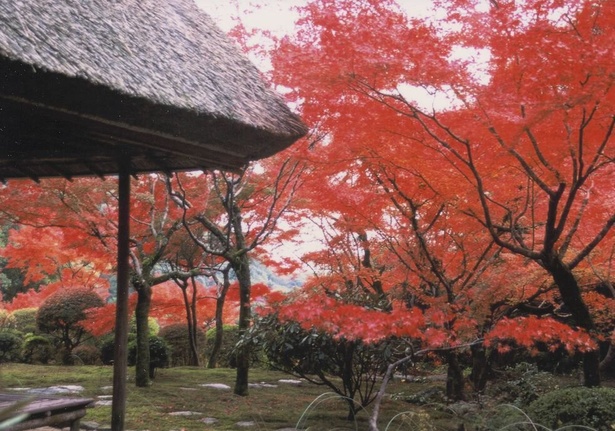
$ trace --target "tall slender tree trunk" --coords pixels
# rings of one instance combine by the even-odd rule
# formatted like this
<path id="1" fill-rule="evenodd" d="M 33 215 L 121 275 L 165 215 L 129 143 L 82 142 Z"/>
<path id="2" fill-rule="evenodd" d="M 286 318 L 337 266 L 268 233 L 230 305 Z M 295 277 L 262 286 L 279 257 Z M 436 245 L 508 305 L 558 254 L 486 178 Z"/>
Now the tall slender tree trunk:
<path id="1" fill-rule="evenodd" d="M 222 271 L 223 275 L 223 282 L 222 289 L 220 290 L 216 299 L 215 322 L 215 336 L 214 343 L 212 347 L 208 363 L 208 368 L 216 368 L 219 354 L 221 350 L 223 340 L 224 332 L 223 313 L 226 296 L 230 287 L 229 270 L 228 266 L 226 269 Z"/>
<path id="2" fill-rule="evenodd" d="M 151 301 L 152 290 L 150 285 L 143 284 L 139 286 L 135 286 L 138 294 L 135 315 L 137 332 L 136 337 L 137 354 L 136 355 L 136 387 L 146 387 L 151 384 L 150 375 L 150 360 L 149 337 L 149 329 L 148 320 Z"/>
<path id="3" fill-rule="evenodd" d="M 475 392 L 477 395 L 483 393 L 484 389 L 485 389 L 489 373 L 489 363 L 485 348 L 482 344 L 474 344 L 471 346 L 472 360 L 472 369 L 470 378 Z"/>
<path id="4" fill-rule="evenodd" d="M 192 292 L 190 306 L 191 313 L 189 318 L 190 336 L 190 343 L 192 354 L 192 365 L 196 366 L 200 366 L 201 363 L 199 355 L 198 324 L 197 307 L 197 288 L 195 278 L 191 276 Z"/>
<path id="5" fill-rule="evenodd" d="M 343 342 L 343 370 L 342 374 L 343 384 L 347 398 L 349 409 L 347 417 L 347 420 L 351 421 L 355 419 L 357 411 L 354 400 L 354 396 L 357 389 L 353 378 L 354 358 L 354 354 L 356 346 L 355 342 L 349 341 Z"/>
<path id="6" fill-rule="evenodd" d="M 238 325 L 240 340 L 249 328 L 251 320 L 251 281 L 249 259 L 247 253 L 241 253 L 231 264 L 237 278 L 239 286 L 240 311 Z M 237 366 L 237 371 L 234 391 L 235 395 L 248 396 L 248 385 L 250 358 L 250 346 L 246 343 L 241 343 L 237 350 L 236 358 Z"/>
<path id="7" fill-rule="evenodd" d="M 546 256 L 543 260 L 544 267 L 552 276 L 554 281 L 558 287 L 563 302 L 574 319 L 576 324 L 591 334 L 596 328 L 588 308 L 583 300 L 578 282 L 571 270 L 556 254 Z M 583 353 L 584 386 L 591 387 L 599 386 L 601 382 L 600 375 L 600 353 L 598 349 Z"/>
<path id="8" fill-rule="evenodd" d="M 615 347 L 612 342 L 608 348 L 607 352 L 605 356 L 600 363 L 600 371 L 603 373 L 609 373 L 609 371 L 611 371 L 612 366 L 615 362 Z"/>
<path id="9" fill-rule="evenodd" d="M 188 333 L 188 338 L 190 349 L 190 357 L 188 365 L 197 366 L 199 365 L 199 360 L 196 333 L 196 310 L 194 304 L 196 293 L 196 288 L 193 283 L 193 292 L 190 298 L 188 294 L 188 281 L 180 281 L 179 284 L 181 290 L 185 308 Z"/>
<path id="10" fill-rule="evenodd" d="M 448 365 L 447 370 L 446 391 L 447 399 L 455 401 L 460 401 L 464 399 L 464 381 L 463 372 L 458 360 L 458 354 L 454 350 L 447 353 L 447 363 Z"/>

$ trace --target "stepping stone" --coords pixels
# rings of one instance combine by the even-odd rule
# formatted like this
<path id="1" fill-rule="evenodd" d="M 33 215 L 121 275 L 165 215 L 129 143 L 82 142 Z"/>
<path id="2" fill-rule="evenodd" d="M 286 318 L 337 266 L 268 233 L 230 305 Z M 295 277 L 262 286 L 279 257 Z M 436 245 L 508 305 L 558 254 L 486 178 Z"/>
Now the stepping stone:
<path id="1" fill-rule="evenodd" d="M 216 389 L 225 390 L 229 390 L 232 388 L 228 385 L 219 383 L 212 383 L 210 384 L 203 384 L 199 385 L 199 386 L 211 388 Z"/>
<path id="2" fill-rule="evenodd" d="M 200 412 L 186 411 L 176 411 L 178 412 L 173 412 L 169 413 L 169 415 L 174 416 L 188 416 L 196 415 L 200 415 L 204 414 Z"/>
<path id="3" fill-rule="evenodd" d="M 107 406 L 111 406 L 112 404 L 112 400 L 99 400 L 94 402 L 94 406 L 101 407 Z"/>
<path id="4" fill-rule="evenodd" d="M 252 421 L 241 421 L 236 423 L 236 425 L 240 427 L 251 427 L 256 425 L 256 422 Z"/>
<path id="5" fill-rule="evenodd" d="M 107 400 L 112 399 L 113 396 L 111 395 L 99 395 L 97 398 L 100 400 Z"/>
<path id="6" fill-rule="evenodd" d="M 279 386 L 272 384 L 270 384 L 263 382 L 259 383 L 249 383 L 248 386 L 252 388 L 276 388 Z"/>
<path id="7" fill-rule="evenodd" d="M 218 419 L 210 417 L 207 417 L 202 419 L 199 421 L 205 424 L 210 425 L 214 424 L 218 422 Z"/>
<path id="8" fill-rule="evenodd" d="M 27 391 L 30 393 L 45 395 L 68 394 L 74 394 L 82 392 L 84 389 L 84 387 L 76 385 L 64 385 L 62 386 L 53 386 L 45 388 L 33 388 Z"/>

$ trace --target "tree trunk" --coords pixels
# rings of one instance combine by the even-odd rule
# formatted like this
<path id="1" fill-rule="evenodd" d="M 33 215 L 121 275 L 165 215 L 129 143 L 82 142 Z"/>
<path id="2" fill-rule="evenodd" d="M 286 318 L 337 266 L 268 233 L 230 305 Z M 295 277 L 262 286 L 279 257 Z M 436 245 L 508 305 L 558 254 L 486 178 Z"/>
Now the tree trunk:
<path id="1" fill-rule="evenodd" d="M 141 285 L 137 290 L 138 296 L 135 314 L 137 334 L 136 335 L 136 387 L 146 387 L 151 384 L 150 375 L 150 360 L 149 337 L 149 331 L 148 320 L 152 293 L 151 286 L 147 285 Z"/>
<path id="2" fill-rule="evenodd" d="M 215 322 L 215 337 L 208 363 L 208 368 L 216 368 L 218 356 L 222 346 L 224 330 L 223 315 L 225 300 L 228 291 L 230 287 L 229 268 L 226 268 L 223 272 L 223 285 L 216 299 Z"/>
<path id="3" fill-rule="evenodd" d="M 192 354 L 192 361 L 194 366 L 200 366 L 201 364 L 199 353 L 198 327 L 197 306 L 197 288 L 195 279 L 191 276 L 192 292 L 190 307 L 191 312 L 189 321 L 189 325 L 191 329 L 190 339 L 190 343 Z"/>
<path id="4" fill-rule="evenodd" d="M 615 347 L 612 342 L 611 344 L 610 342 L 607 352 L 605 356 L 600 363 L 600 371 L 603 373 L 608 373 L 612 367 L 612 366 L 615 362 Z"/>
<path id="5" fill-rule="evenodd" d="M 249 328 L 251 320 L 251 281 L 249 261 L 248 257 L 246 253 L 242 253 L 231 263 L 239 284 L 239 290 L 240 308 L 238 326 L 240 340 Z M 248 385 L 250 354 L 250 346 L 246 343 L 241 343 L 237 350 L 236 359 L 237 371 L 234 391 L 235 395 L 248 396 Z"/>
<path id="6" fill-rule="evenodd" d="M 456 401 L 460 401 L 464 399 L 464 383 L 463 372 L 458 361 L 457 352 L 452 351 L 447 354 L 447 360 L 448 366 L 447 370 L 446 391 L 446 395 L 449 400 Z"/>
<path id="7" fill-rule="evenodd" d="M 188 281 L 180 281 L 178 284 L 181 290 L 185 308 L 188 334 L 188 338 L 190 349 L 190 357 L 188 365 L 199 366 L 198 348 L 197 346 L 195 318 L 194 314 L 196 310 L 193 305 L 195 297 L 195 287 L 193 291 L 192 298 L 189 298 L 188 293 Z"/>
<path id="8" fill-rule="evenodd" d="M 221 317 L 219 320 L 216 309 L 215 334 L 212 348 L 208 359 L 208 363 L 207 368 L 213 369 L 217 367 L 217 362 L 219 354 L 221 350 L 224 334 L 224 328 L 223 323 Z"/>
<path id="9" fill-rule="evenodd" d="M 554 281 L 558 287 L 562 300 L 574 319 L 577 325 L 591 334 L 595 329 L 595 325 L 588 309 L 581 295 L 581 290 L 575 277 L 569 267 L 565 265 L 557 255 L 546 256 L 542 261 L 546 270 L 552 275 Z M 598 349 L 583 354 L 584 385 L 588 387 L 600 386 L 600 354 Z"/>
<path id="10" fill-rule="evenodd" d="M 355 383 L 353 376 L 354 366 L 354 359 L 355 343 L 351 341 L 347 341 L 343 343 L 343 384 L 349 407 L 347 418 L 347 420 L 352 421 L 355 419 L 356 413 L 356 408 L 354 400 L 354 396 L 357 389 Z"/>
<path id="11" fill-rule="evenodd" d="M 482 344 L 474 344 L 471 346 L 472 358 L 472 364 L 471 379 L 474 390 L 476 394 L 481 394 L 485 390 L 489 372 L 489 363 L 487 359 L 486 350 Z"/>

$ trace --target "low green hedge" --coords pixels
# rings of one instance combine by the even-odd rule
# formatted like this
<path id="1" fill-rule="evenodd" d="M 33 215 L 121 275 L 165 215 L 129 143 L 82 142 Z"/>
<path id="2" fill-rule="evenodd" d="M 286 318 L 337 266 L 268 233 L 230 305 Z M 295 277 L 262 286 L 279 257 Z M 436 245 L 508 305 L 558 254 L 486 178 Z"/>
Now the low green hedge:
<path id="1" fill-rule="evenodd" d="M 572 425 L 591 427 L 597 431 L 612 431 L 615 427 L 615 389 L 603 387 L 597 388 L 576 387 L 556 390 L 542 396 L 530 404 L 527 412 L 535 423 L 554 429 Z"/>

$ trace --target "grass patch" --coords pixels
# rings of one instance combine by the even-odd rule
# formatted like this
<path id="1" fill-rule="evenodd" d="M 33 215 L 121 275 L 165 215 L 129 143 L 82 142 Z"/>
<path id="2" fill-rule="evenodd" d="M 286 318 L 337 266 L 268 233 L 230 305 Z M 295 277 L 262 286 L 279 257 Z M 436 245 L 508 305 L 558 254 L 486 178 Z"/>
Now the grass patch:
<path id="1" fill-rule="evenodd" d="M 222 383 L 233 387 L 236 371 L 229 369 L 208 369 L 192 367 L 159 369 L 152 387 L 146 388 L 134 387 L 134 369 L 129 370 L 129 381 L 127 389 L 126 429 L 158 431 L 181 430 L 189 431 L 214 430 L 238 430 L 237 422 L 251 421 L 256 425 L 248 429 L 264 431 L 296 426 L 303 413 L 314 400 L 328 390 L 324 387 L 305 383 L 300 386 L 279 383 L 279 379 L 289 379 L 287 374 L 259 369 L 251 370 L 250 381 L 254 383 L 268 383 L 278 387 L 250 388 L 250 396 L 240 397 L 233 394 L 231 390 L 221 390 L 200 386 L 209 383 Z M 2 389 L 22 387 L 45 387 L 55 385 L 82 385 L 85 389 L 81 396 L 96 398 L 101 395 L 111 395 L 112 367 L 100 366 L 42 366 L 18 364 L 1 364 L 0 369 L 0 385 Z M 347 404 L 341 399 L 334 397 L 321 402 L 303 418 L 302 427 L 312 430 L 355 429 L 363 430 L 367 428 L 367 412 L 359 412 L 355 423 L 346 420 Z M 380 416 L 380 428 L 384 430 L 388 422 L 400 413 L 408 411 L 409 415 L 396 417 L 395 423 L 404 422 L 431 421 L 431 430 L 456 430 L 461 422 L 453 416 L 410 405 L 406 402 L 387 398 L 383 404 Z M 102 425 L 110 425 L 111 406 L 99 406 L 88 410 L 85 420 L 98 422 Z M 420 391 L 429 386 L 419 383 L 405 384 L 394 380 L 388 387 L 389 394 L 404 391 Z M 188 416 L 172 416 L 170 412 L 191 411 L 199 414 Z M 203 418 L 215 418 L 218 422 L 209 425 L 202 422 Z M 406 426 L 392 426 L 392 429 L 406 429 Z"/>

